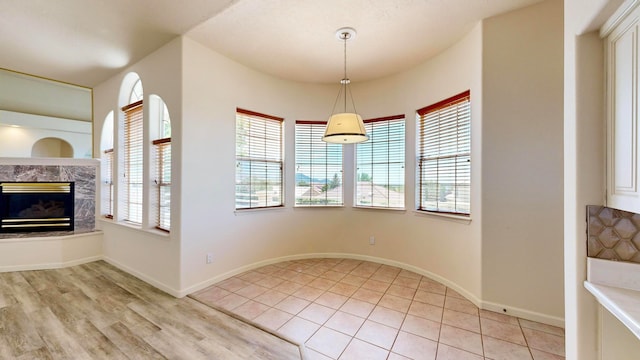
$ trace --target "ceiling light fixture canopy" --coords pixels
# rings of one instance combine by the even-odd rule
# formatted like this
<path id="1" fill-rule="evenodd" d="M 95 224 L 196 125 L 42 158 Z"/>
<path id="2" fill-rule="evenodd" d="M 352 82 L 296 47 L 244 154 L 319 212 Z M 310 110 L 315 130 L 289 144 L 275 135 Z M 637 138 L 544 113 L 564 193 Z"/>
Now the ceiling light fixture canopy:
<path id="1" fill-rule="evenodd" d="M 364 142 L 368 140 L 362 117 L 357 113 L 349 85 L 350 81 L 347 75 L 347 55 L 346 48 L 347 41 L 355 39 L 356 33 L 355 29 L 347 27 L 336 30 L 336 37 L 344 42 L 344 78 L 340 81 L 341 87 L 333 107 L 332 114 L 329 119 L 322 140 L 326 142 L 343 144 Z M 343 113 L 335 113 L 336 105 L 343 96 L 344 104 Z M 347 94 L 351 100 L 352 112 L 347 112 Z"/>

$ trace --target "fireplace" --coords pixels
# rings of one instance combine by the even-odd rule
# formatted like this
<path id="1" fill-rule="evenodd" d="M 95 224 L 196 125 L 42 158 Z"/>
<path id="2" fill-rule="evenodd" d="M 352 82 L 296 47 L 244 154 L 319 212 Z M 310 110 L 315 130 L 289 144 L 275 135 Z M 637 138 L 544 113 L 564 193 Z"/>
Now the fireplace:
<path id="1" fill-rule="evenodd" d="M 0 182 L 0 232 L 4 233 L 19 232 L 52 231 L 74 231 L 74 182 Z"/>

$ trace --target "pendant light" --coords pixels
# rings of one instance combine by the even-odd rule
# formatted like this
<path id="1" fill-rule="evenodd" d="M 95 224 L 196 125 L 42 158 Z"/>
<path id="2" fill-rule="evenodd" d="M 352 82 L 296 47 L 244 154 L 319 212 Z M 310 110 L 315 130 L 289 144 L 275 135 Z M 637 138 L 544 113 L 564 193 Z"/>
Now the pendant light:
<path id="1" fill-rule="evenodd" d="M 343 144 L 364 142 L 368 140 L 362 117 L 356 111 L 355 106 L 349 85 L 350 81 L 347 75 L 347 55 L 346 48 L 347 41 L 354 39 L 356 34 L 355 29 L 346 27 L 337 30 L 336 37 L 344 42 L 344 78 L 340 81 L 341 87 L 333 107 L 332 114 L 329 119 L 322 140 L 326 142 Z M 339 113 L 334 112 L 338 103 L 343 97 L 343 112 Z M 347 94 L 351 100 L 353 112 L 347 112 Z"/>

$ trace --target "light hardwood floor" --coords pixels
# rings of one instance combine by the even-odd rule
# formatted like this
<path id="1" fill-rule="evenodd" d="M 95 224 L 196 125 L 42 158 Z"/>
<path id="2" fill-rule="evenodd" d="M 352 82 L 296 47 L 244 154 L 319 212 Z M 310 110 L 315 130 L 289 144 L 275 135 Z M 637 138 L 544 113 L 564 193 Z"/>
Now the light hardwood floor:
<path id="1" fill-rule="evenodd" d="M 204 305 L 190 298 L 176 299 L 102 261 L 62 269 L 0 273 L 0 359 L 247 359 L 301 359 L 301 348 Z"/>

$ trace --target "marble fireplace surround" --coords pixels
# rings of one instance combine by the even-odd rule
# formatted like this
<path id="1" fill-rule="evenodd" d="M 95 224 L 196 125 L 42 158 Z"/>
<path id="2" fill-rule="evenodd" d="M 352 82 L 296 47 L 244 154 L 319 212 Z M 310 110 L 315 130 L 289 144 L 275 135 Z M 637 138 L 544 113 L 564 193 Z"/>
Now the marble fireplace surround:
<path id="1" fill-rule="evenodd" d="M 74 214 L 74 231 L 65 231 L 14 233 L 0 234 L 0 272 L 60 268 L 81 264 L 102 258 L 102 231 L 96 230 L 97 196 L 99 173 L 99 159 L 35 158 L 0 158 L 0 181 L 73 181 L 75 185 Z"/>
<path id="2" fill-rule="evenodd" d="M 74 213 L 74 234 L 91 232 L 95 230 L 96 200 L 98 161 L 91 159 L 66 159 L 32 158 L 0 158 L 0 181 L 20 181 L 27 182 L 50 181 L 67 181 L 74 182 L 75 186 Z M 69 235 L 70 232 L 51 231 L 53 232 L 27 233 L 12 233 L 0 234 L 0 239 L 7 238 L 15 238 Z"/>

